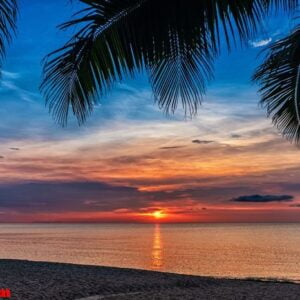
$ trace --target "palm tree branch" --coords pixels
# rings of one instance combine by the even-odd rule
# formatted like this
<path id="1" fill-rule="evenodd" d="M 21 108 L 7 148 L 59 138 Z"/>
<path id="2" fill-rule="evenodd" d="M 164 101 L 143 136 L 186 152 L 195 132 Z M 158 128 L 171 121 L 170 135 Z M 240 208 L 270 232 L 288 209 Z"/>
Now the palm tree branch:
<path id="1" fill-rule="evenodd" d="M 44 68 L 44 77 L 41 86 L 50 110 L 57 121 L 63 125 L 66 124 L 70 106 L 71 106 L 75 115 L 80 123 L 84 122 L 86 118 L 93 109 L 98 96 L 103 96 L 112 86 L 115 81 L 120 80 L 127 74 L 133 74 L 134 70 L 141 66 L 141 62 L 134 57 L 129 46 L 124 38 L 124 31 L 120 34 L 120 28 L 122 28 L 123 18 L 134 10 L 142 1 L 136 1 L 135 5 L 118 10 L 106 20 L 99 20 L 99 12 L 102 8 L 101 6 L 86 10 L 89 13 L 85 16 L 62 25 L 62 29 L 84 22 L 88 23 L 80 29 L 65 46 L 51 53 L 46 57 L 46 62 Z M 116 29 L 113 28 L 116 23 L 118 25 Z"/>
<path id="2" fill-rule="evenodd" d="M 272 44 L 268 49 L 268 53 L 264 62 L 256 71 L 253 78 L 256 81 L 260 84 L 261 104 L 267 109 L 268 115 L 272 116 L 272 121 L 287 138 L 297 143 L 300 141 L 300 116 L 299 112 L 300 106 L 300 96 L 299 92 L 300 76 L 299 68 L 300 62 L 300 26 L 297 26 L 290 35 Z"/>
<path id="3" fill-rule="evenodd" d="M 17 10 L 18 12 L 17 5 L 17 1 L 15 0 L 4 0 L 0 1 L 0 55 L 2 59 L 5 55 L 6 51 L 5 50 L 6 43 L 11 41 L 12 36 L 12 32 L 15 32 L 16 28 Z"/>
<path id="4" fill-rule="evenodd" d="M 51 53 L 46 57 L 44 65 L 44 75 L 41 88 L 51 111 L 57 121 L 65 125 L 71 107 L 80 124 L 85 121 L 98 99 L 111 89 L 115 82 L 122 80 L 127 75 L 133 76 L 136 70 L 147 69 L 155 98 L 161 107 L 167 112 L 174 112 L 180 100 L 185 111 L 191 114 L 195 113 L 205 91 L 206 82 L 212 77 L 212 63 L 219 51 L 221 44 L 221 38 L 224 34 L 229 49 L 233 39 L 247 42 L 257 30 L 269 5 L 271 0 L 245 0 L 241 1 L 223 0 L 203 0 L 199 1 L 189 0 L 172 0 L 167 1 L 153 0 L 80 0 L 89 6 L 75 15 L 74 19 L 61 25 L 61 29 L 66 29 L 70 27 L 79 26 L 77 33 L 61 48 Z M 291 2 L 291 0 L 273 0 L 281 5 Z"/>

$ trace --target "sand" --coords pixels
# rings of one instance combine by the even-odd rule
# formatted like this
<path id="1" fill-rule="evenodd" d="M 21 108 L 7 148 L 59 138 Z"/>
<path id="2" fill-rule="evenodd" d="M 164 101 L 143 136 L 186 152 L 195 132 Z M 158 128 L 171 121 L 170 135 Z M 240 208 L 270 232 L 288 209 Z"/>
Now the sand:
<path id="1" fill-rule="evenodd" d="M 27 300 L 58 299 L 78 299 L 82 300 L 117 299 L 200 299 L 300 299 L 300 284 L 284 282 L 269 282 L 254 280 L 220 279 L 204 277 L 173 274 L 139 270 L 104 267 L 76 265 L 68 264 L 14 260 L 0 260 L 0 288 L 7 288 L 11 289 L 13 299 Z"/>

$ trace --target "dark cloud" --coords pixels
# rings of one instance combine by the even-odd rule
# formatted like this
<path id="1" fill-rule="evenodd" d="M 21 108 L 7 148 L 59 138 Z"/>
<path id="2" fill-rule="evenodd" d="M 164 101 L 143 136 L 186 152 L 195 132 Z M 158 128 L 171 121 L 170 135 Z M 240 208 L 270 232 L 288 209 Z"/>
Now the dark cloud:
<path id="1" fill-rule="evenodd" d="M 35 182 L 16 184 L 4 184 L 0 185 L 0 209 L 14 210 L 23 213 L 32 213 L 78 211 L 86 212 L 91 211 L 110 211 L 124 209 L 129 209 L 133 211 L 143 211 L 151 207 L 151 211 L 161 203 L 165 204 L 178 201 L 183 202 L 186 198 L 193 199 L 195 203 L 209 197 L 213 192 L 216 193 L 217 188 L 207 189 L 200 188 L 196 189 L 183 189 L 172 191 L 141 191 L 137 188 L 124 185 L 114 185 L 101 182 L 56 182 L 49 181 L 39 182 Z M 226 193 L 226 188 L 221 188 L 220 195 Z"/>
<path id="2" fill-rule="evenodd" d="M 151 162 L 151 161 L 156 159 L 156 157 L 154 156 L 148 155 L 138 156 L 134 155 L 136 156 L 123 156 L 115 157 L 112 159 L 110 158 L 105 161 L 111 166 L 117 164 L 119 167 L 120 165 L 121 164 L 142 164 L 144 165 L 148 163 L 146 162 Z"/>
<path id="3" fill-rule="evenodd" d="M 165 147 L 160 147 L 159 149 L 165 150 L 174 149 L 182 148 L 185 146 L 167 146 Z"/>
<path id="4" fill-rule="evenodd" d="M 204 205 L 212 203 L 224 203 L 224 199 L 228 199 L 234 197 L 234 195 L 242 193 L 252 193 L 257 189 L 242 185 L 238 186 L 226 186 L 222 185 L 218 186 L 217 185 L 213 185 L 209 187 L 184 188 L 166 192 L 167 191 L 156 191 L 151 193 L 151 198 L 156 201 L 162 202 L 166 202 L 171 200 L 177 200 L 192 199 L 196 201 L 200 201 Z M 150 193 L 147 194 L 150 195 Z"/>
<path id="5" fill-rule="evenodd" d="M 261 195 L 258 194 L 254 195 L 248 195 L 240 196 L 236 198 L 234 198 L 230 201 L 239 202 L 244 202 L 248 203 L 249 202 L 256 203 L 275 202 L 285 202 L 292 201 L 294 198 L 294 196 L 290 195 Z"/>
<path id="6" fill-rule="evenodd" d="M 13 184 L 0 184 L 0 210 L 7 213 L 14 212 L 21 214 L 58 213 L 71 212 L 104 212 L 113 211 L 122 212 L 126 211 L 143 212 L 152 211 L 162 206 L 179 207 L 176 213 L 189 214 L 203 214 L 212 207 L 219 204 L 224 205 L 224 199 L 229 199 L 239 194 L 246 193 L 250 194 L 258 190 L 253 188 L 239 184 L 233 187 L 213 185 L 209 187 L 184 188 L 172 191 L 168 190 L 164 191 L 150 191 L 140 190 L 135 187 L 131 187 L 124 184 L 110 184 L 103 182 L 80 181 L 70 182 L 46 181 L 34 181 L 36 182 Z M 293 197 L 289 195 L 268 195 L 266 196 L 256 195 L 250 196 L 242 196 L 232 201 L 247 202 L 291 201 Z"/>
<path id="7" fill-rule="evenodd" d="M 16 147 L 12 147 L 8 149 L 15 151 L 19 151 L 21 149 Z"/>
<path id="8" fill-rule="evenodd" d="M 300 184 L 297 182 L 281 182 L 280 186 L 281 188 L 281 189 L 296 193 L 299 193 L 300 191 Z M 296 178 L 300 175 L 299 170 L 299 168 L 295 168 L 297 169 L 289 169 L 284 170 L 284 174 L 288 174 L 293 176 Z M 274 186 L 278 186 L 278 184 L 274 184 Z M 277 176 L 278 173 L 274 175 Z"/>
<path id="9" fill-rule="evenodd" d="M 1 155 L 0 154 L 0 159 L 4 159 L 5 157 Z"/>
<path id="10" fill-rule="evenodd" d="M 231 134 L 231 138 L 238 139 L 242 137 L 242 135 L 238 134 Z"/>
<path id="11" fill-rule="evenodd" d="M 206 208 L 178 208 L 180 209 L 172 210 L 172 214 L 183 215 L 203 215 L 203 214 L 206 209 Z"/>
<path id="12" fill-rule="evenodd" d="M 12 209 L 21 212 L 52 212 L 75 211 L 108 211 L 127 207 L 134 208 L 144 205 L 143 198 L 143 193 L 139 192 L 137 188 L 124 186 L 117 186 L 99 182 L 35 182 L 31 183 L 4 185 L 0 185 L 0 209 Z"/>
<path id="13" fill-rule="evenodd" d="M 216 204 L 224 201 L 224 197 L 229 198 L 242 192 L 252 192 L 252 190 L 244 186 L 240 185 L 236 187 L 215 186 L 203 188 L 204 187 L 182 189 L 171 191 L 142 191 L 135 187 L 131 187 L 124 184 L 110 184 L 102 182 L 79 181 L 75 182 L 37 181 L 36 182 L 13 184 L 0 184 L 0 210 L 15 211 L 19 213 L 36 213 L 55 212 L 59 213 L 69 211 L 76 212 L 103 211 L 110 211 L 124 209 L 128 209 L 135 211 L 149 207 L 158 207 L 163 204 L 168 205 L 168 204 L 177 205 L 177 203 L 183 203 L 186 199 L 190 199 L 191 203 L 197 204 L 198 202 L 203 204 L 210 203 Z"/>
<path id="14" fill-rule="evenodd" d="M 215 141 L 207 140 L 202 140 L 196 139 L 191 141 L 193 142 L 191 143 L 202 144 L 209 144 L 214 142 Z"/>
<path id="15" fill-rule="evenodd" d="M 290 207 L 295 207 L 300 208 L 300 204 L 292 204 L 294 205 L 290 205 Z"/>

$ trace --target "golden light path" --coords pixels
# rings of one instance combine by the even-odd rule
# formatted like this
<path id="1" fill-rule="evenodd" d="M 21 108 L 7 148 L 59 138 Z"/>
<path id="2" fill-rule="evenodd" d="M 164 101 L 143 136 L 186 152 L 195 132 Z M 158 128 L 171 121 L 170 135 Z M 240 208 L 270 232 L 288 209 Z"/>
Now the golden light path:
<path id="1" fill-rule="evenodd" d="M 163 265 L 163 247 L 161 235 L 161 231 L 160 224 L 155 224 L 154 227 L 153 244 L 152 248 L 151 257 L 152 257 L 151 264 L 150 268 L 155 269 L 161 269 L 161 268 Z"/>

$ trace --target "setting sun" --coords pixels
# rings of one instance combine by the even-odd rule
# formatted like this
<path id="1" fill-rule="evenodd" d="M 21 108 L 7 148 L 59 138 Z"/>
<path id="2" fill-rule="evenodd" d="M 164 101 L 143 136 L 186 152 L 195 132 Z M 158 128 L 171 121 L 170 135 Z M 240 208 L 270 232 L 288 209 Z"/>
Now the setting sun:
<path id="1" fill-rule="evenodd" d="M 152 216 L 157 219 L 161 219 L 161 218 L 165 217 L 165 213 L 162 211 L 156 211 L 152 213 Z"/>

